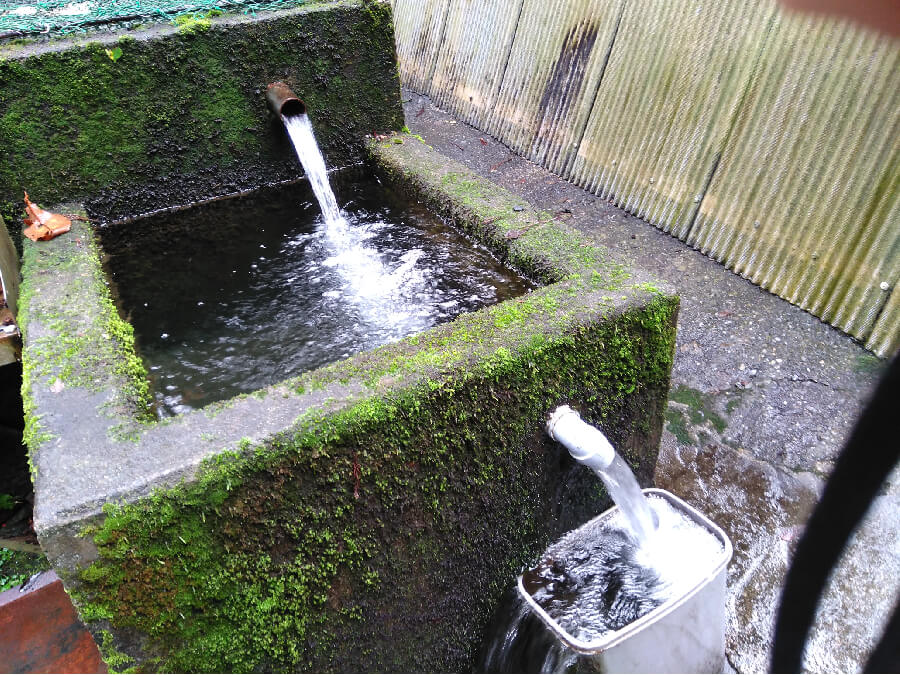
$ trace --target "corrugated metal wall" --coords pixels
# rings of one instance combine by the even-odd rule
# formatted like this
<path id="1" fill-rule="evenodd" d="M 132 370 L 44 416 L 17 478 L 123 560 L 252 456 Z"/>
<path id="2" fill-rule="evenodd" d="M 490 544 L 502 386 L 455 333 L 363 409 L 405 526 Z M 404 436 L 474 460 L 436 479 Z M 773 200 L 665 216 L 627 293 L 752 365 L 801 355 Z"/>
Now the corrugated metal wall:
<path id="1" fill-rule="evenodd" d="M 394 0 L 401 76 L 405 84 L 529 158 L 690 243 L 737 272 L 864 341 L 869 348 L 884 357 L 900 346 L 900 104 L 900 43 L 838 21 L 783 14 L 773 0 L 728 0 L 715 3 L 677 0 Z"/>
<path id="2" fill-rule="evenodd" d="M 723 149 L 721 161 L 687 241 L 755 282 L 846 331 L 865 339 L 873 350 L 885 355 L 900 334 L 900 314 L 883 311 L 890 293 L 880 287 L 896 288 L 900 273 L 900 50 L 888 40 L 832 20 L 777 17 L 732 134 Z M 871 340 L 876 321 L 880 324 L 878 341 Z"/>

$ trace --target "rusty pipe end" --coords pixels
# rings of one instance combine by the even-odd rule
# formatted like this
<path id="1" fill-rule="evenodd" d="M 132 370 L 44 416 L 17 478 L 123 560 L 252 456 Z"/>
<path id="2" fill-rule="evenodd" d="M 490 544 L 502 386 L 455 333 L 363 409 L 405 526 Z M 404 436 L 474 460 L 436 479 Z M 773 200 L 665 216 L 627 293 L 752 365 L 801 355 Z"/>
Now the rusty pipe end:
<path id="1" fill-rule="evenodd" d="M 267 88 L 266 95 L 267 103 L 270 109 L 277 115 L 286 117 L 291 116 L 301 115 L 306 113 L 306 107 L 303 101 L 296 96 L 286 83 L 280 81 L 269 84 Z"/>

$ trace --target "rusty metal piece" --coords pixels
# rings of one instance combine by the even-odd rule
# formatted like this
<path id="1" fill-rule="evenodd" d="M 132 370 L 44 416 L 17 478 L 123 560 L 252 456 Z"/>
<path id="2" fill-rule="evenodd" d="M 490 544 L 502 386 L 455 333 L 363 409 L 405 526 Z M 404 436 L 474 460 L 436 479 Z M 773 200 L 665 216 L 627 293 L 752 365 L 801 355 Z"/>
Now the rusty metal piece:
<path id="1" fill-rule="evenodd" d="M 57 575 L 49 570 L 26 583 L 22 589 L 16 588 L 0 593 L 0 670 L 11 672 L 105 673 L 107 669 L 91 636 L 79 618 Z"/>
<path id="2" fill-rule="evenodd" d="M 28 216 L 24 221 L 27 227 L 22 233 L 33 241 L 52 239 L 69 231 L 71 227 L 71 220 L 60 214 L 55 214 L 42 209 L 31 202 L 26 191 L 24 199 Z"/>
<path id="3" fill-rule="evenodd" d="M 306 106 L 284 82 L 277 81 L 268 85 L 266 93 L 266 97 L 269 108 L 276 114 L 285 117 L 306 114 Z"/>

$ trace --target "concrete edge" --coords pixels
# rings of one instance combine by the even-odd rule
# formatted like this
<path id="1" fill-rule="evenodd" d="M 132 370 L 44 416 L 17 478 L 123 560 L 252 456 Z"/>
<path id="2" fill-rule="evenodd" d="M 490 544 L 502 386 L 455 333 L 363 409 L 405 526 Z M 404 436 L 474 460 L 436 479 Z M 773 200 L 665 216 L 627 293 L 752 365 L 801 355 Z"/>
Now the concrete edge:
<path id="1" fill-rule="evenodd" d="M 28 284 L 53 276 L 55 294 L 29 290 L 24 299 L 26 381 L 24 386 L 29 450 L 36 467 L 35 527 L 45 542 L 50 533 L 99 515 L 105 502 L 134 500 L 195 477 L 202 464 L 226 453 L 234 453 L 288 429 L 300 429 L 374 398 L 414 396 L 423 384 L 450 380 L 473 368 L 487 367 L 501 350 L 524 348 L 530 338 L 564 335 L 594 321 L 603 321 L 672 293 L 655 286 L 646 274 L 626 271 L 597 248 L 586 251 L 582 241 L 557 224 L 543 223 L 540 230 L 509 239 L 505 233 L 535 226 L 534 213 L 516 210 L 521 201 L 488 181 L 466 173 L 464 185 L 477 187 L 485 201 L 467 203 L 441 179 L 417 186 L 453 212 L 450 217 L 480 240 L 497 247 L 498 241 L 519 264 L 537 258 L 531 269 L 543 270 L 544 279 L 562 279 L 523 297 L 489 307 L 396 343 L 366 352 L 256 392 L 217 404 L 161 424 L 141 419 L 138 408 L 125 405 L 139 384 L 133 367 L 123 375 L 119 360 L 134 364 L 134 340 L 117 345 L 89 325 L 111 305 L 105 279 L 96 275 L 100 258 L 89 227 L 77 221 L 70 235 L 34 247 L 46 247 L 48 255 L 27 255 Z M 61 292 L 87 280 L 90 286 L 69 316 L 75 323 L 47 322 L 40 309 L 59 300 Z M 59 374 L 65 363 L 80 361 L 100 367 L 100 377 L 65 382 Z M 507 215 L 479 231 L 471 229 L 472 219 L 496 209 Z M 414 170 L 392 176 L 395 182 L 413 184 Z M 73 326 L 90 338 L 73 341 Z M 248 418 L 254 420 L 253 438 L 246 436 Z M 553 234 L 554 247 L 546 246 L 545 232 Z M 402 168 L 404 157 L 393 158 L 393 168 Z M 53 354 L 42 353 L 40 346 L 55 345 Z M 58 365 L 48 370 L 35 362 L 48 361 Z M 440 156 L 430 150 L 429 162 L 440 162 Z M 459 168 L 448 162 L 448 174 Z"/>

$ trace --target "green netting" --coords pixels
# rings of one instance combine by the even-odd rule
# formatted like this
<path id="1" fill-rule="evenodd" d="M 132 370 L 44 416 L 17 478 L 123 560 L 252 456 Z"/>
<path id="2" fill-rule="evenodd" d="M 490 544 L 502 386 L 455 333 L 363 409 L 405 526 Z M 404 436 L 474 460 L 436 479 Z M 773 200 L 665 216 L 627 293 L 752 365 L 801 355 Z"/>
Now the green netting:
<path id="1" fill-rule="evenodd" d="M 175 17 L 186 14 L 197 14 L 206 16 L 210 12 L 220 12 L 252 14 L 261 11 L 281 9 L 306 4 L 309 0 L 82 0 L 46 0 L 35 2 L 31 0 L 0 0 L 0 39 L 41 34 L 64 34 L 86 31 L 105 24 L 127 22 L 170 21 Z"/>

